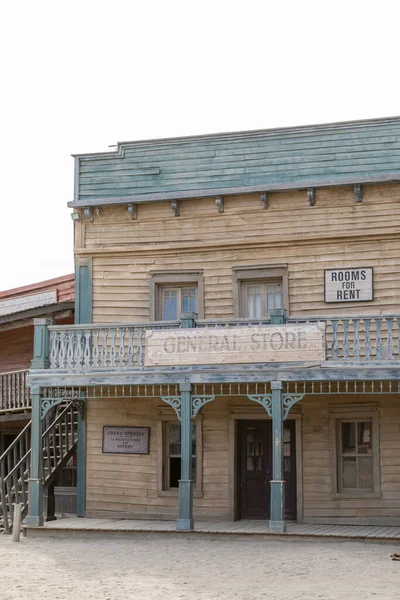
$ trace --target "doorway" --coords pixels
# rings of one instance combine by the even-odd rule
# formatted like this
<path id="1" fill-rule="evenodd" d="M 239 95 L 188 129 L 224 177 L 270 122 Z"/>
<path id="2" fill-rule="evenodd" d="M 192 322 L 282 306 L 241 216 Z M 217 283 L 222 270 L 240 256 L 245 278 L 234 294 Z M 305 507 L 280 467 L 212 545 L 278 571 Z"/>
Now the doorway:
<path id="1" fill-rule="evenodd" d="M 270 513 L 270 482 L 272 478 L 272 420 L 239 420 L 238 425 L 237 448 L 237 474 L 238 490 L 237 497 L 238 501 L 237 514 L 239 519 L 269 519 Z M 284 478 L 286 482 L 285 491 L 285 518 L 289 520 L 296 520 L 296 462 L 295 421 L 284 421 Z"/>

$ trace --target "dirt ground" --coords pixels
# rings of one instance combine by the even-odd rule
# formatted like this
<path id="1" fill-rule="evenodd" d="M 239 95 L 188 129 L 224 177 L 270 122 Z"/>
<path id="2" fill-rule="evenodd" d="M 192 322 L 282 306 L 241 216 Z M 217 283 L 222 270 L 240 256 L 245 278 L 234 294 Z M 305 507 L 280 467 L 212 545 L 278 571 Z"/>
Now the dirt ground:
<path id="1" fill-rule="evenodd" d="M 1 600 L 84 600 L 88 599 L 105 600 L 190 600 L 233 599 L 248 600 L 271 599 L 287 600 L 332 599 L 339 600 L 400 599 L 400 562 L 391 561 L 390 553 L 400 552 L 400 544 L 378 544 L 357 542 L 241 540 L 212 539 L 159 536 L 68 538 L 21 538 L 21 543 L 13 543 L 9 535 L 0 537 L 0 552 Z"/>

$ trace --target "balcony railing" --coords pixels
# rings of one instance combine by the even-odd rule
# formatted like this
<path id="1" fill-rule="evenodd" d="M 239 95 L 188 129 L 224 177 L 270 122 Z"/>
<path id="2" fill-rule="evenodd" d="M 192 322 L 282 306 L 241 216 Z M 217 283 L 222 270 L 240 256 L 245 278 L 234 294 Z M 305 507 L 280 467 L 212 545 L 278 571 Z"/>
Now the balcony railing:
<path id="1" fill-rule="evenodd" d="M 50 347 L 49 354 L 51 370 L 81 371 L 101 369 L 128 369 L 144 367 L 145 337 L 145 330 L 175 329 L 180 327 L 180 320 L 148 323 L 93 325 L 50 326 Z M 400 316 L 324 317 L 316 316 L 304 318 L 288 318 L 285 322 L 289 324 L 304 324 L 318 322 L 325 323 L 326 340 L 325 360 L 333 363 L 350 362 L 372 363 L 400 361 Z M 197 328 L 234 327 L 250 327 L 270 324 L 270 319 L 236 319 L 206 320 L 196 321 Z"/>
<path id="2" fill-rule="evenodd" d="M 0 412 L 16 412 L 31 408 L 31 400 L 30 389 L 27 387 L 26 380 L 28 374 L 28 370 L 22 370 L 3 373 L 0 373 Z"/>

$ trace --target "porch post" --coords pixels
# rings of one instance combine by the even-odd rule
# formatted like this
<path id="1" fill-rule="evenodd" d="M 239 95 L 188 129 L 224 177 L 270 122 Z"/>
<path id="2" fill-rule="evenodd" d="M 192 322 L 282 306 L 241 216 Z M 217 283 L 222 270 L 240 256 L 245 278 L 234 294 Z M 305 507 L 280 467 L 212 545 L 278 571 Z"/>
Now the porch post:
<path id="1" fill-rule="evenodd" d="M 31 469 L 29 481 L 29 513 L 25 520 L 26 524 L 35 527 L 43 526 L 43 455 L 42 432 L 41 405 L 41 396 L 39 387 L 31 387 L 32 403 L 31 447 Z"/>
<path id="2" fill-rule="evenodd" d="M 283 415 L 282 389 L 283 386 L 281 381 L 271 381 L 272 399 L 272 429 L 273 433 L 272 438 L 272 464 L 273 478 L 270 483 L 271 485 L 271 511 L 269 528 L 271 532 L 282 533 L 286 530 L 285 521 L 285 482 L 283 479 Z"/>
<path id="3" fill-rule="evenodd" d="M 78 517 L 85 517 L 85 502 L 86 498 L 85 494 L 86 490 L 86 401 L 81 401 L 80 406 L 81 409 L 78 409 L 77 440 L 77 479 L 76 502 L 76 512 Z"/>
<path id="4" fill-rule="evenodd" d="M 192 399 L 191 384 L 187 383 L 180 384 L 181 398 L 181 477 L 179 483 L 178 517 L 176 530 L 189 531 L 193 530 L 193 492 L 192 469 Z"/>

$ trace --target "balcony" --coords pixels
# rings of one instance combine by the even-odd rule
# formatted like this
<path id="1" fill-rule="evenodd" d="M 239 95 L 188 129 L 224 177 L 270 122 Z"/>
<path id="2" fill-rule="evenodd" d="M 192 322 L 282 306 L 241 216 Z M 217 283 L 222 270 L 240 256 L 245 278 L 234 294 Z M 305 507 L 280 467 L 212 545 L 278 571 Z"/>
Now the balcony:
<path id="1" fill-rule="evenodd" d="M 178 329 L 181 325 L 181 321 L 165 321 L 163 322 L 124 324 L 49 326 L 49 370 L 53 372 L 82 372 L 112 370 L 145 370 L 146 331 L 153 330 Z M 285 320 L 286 325 L 298 325 L 321 324 L 325 331 L 325 347 L 322 361 L 333 366 L 345 364 L 377 366 L 385 364 L 400 365 L 400 316 L 319 317 L 291 318 Z M 198 320 L 195 324 L 196 328 L 208 329 L 213 328 L 236 328 L 266 326 L 273 324 L 267 319 L 260 320 L 248 319 L 230 319 L 226 320 Z"/>
<path id="2" fill-rule="evenodd" d="M 18 412 L 30 410 L 31 406 L 31 396 L 29 387 L 27 385 L 28 370 L 21 370 L 19 371 L 15 371 L 3 373 L 0 373 L 0 413 L 5 413 Z"/>

